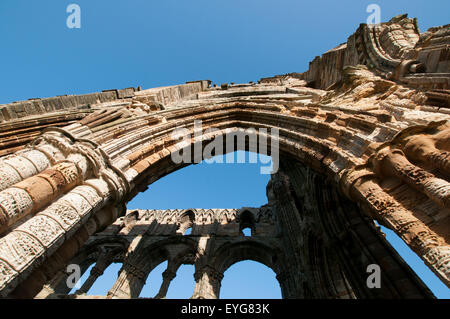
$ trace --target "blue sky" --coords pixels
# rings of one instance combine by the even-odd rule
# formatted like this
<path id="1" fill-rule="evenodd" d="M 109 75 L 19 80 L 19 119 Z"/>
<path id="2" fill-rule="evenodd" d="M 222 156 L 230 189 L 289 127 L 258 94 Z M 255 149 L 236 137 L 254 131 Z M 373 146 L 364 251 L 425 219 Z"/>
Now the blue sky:
<path id="1" fill-rule="evenodd" d="M 4 103 L 32 98 L 95 92 L 107 89 L 121 88 L 140 85 L 145 88 L 183 83 L 190 80 L 210 79 L 215 83 L 256 81 L 262 77 L 285 73 L 306 71 L 309 62 L 315 57 L 345 41 L 369 15 L 366 10 L 368 4 L 377 3 L 381 8 L 381 20 L 388 20 L 393 16 L 407 12 L 412 17 L 418 17 L 420 29 L 424 31 L 429 27 L 449 23 L 450 0 L 421 1 L 407 0 L 386 1 L 322 0 L 309 1 L 291 0 L 229 0 L 225 1 L 195 0 L 190 1 L 168 0 L 161 1 L 145 0 L 114 1 L 108 0 L 41 0 L 37 1 L 21 0 L 0 0 L 0 35 L 1 39 L 0 80 L 0 103 Z M 81 6 L 81 29 L 67 29 L 66 24 L 66 8 L 71 2 Z"/>
<path id="2" fill-rule="evenodd" d="M 81 94 L 140 85 L 144 88 L 178 84 L 193 80 L 210 79 L 215 83 L 256 81 L 262 77 L 307 70 L 309 61 L 346 40 L 369 15 L 366 11 L 368 5 L 374 3 L 381 6 L 381 20 L 385 21 L 398 14 L 408 13 L 410 17 L 417 17 L 420 29 L 424 31 L 430 27 L 449 23 L 450 0 L 418 1 L 409 0 L 379 1 L 330 0 L 326 1 L 272 0 L 221 1 L 201 0 L 184 1 L 176 0 L 153 1 L 145 0 L 113 1 L 109 0 L 42 0 L 38 1 L 14 0 L 0 0 L 0 35 L 1 39 L 0 80 L 0 104 L 32 98 L 71 94 Z M 142 208 L 230 207 L 259 206 L 266 202 L 265 191 L 268 175 L 259 175 L 259 166 L 255 164 L 198 164 L 176 172 L 153 184 L 145 194 L 137 197 L 130 205 Z M 270 269 L 250 262 L 243 262 L 233 266 L 226 274 L 222 291 L 222 297 L 230 296 L 227 287 L 240 283 L 237 297 L 280 297 L 279 288 Z M 450 297 L 449 292 L 408 248 L 387 231 L 387 237 L 439 297 Z M 187 265 L 169 291 L 169 297 L 188 297 L 193 286 L 192 271 Z M 81 29 L 68 29 L 66 7 L 74 2 L 81 7 Z M 107 282 L 99 281 L 92 289 L 108 290 L 113 279 Z M 149 282 L 160 280 L 162 265 L 149 277 Z M 156 282 L 142 293 L 150 296 L 158 290 Z M 108 278 L 118 275 L 113 265 L 103 277 Z M 187 278 L 184 285 L 179 277 Z"/>

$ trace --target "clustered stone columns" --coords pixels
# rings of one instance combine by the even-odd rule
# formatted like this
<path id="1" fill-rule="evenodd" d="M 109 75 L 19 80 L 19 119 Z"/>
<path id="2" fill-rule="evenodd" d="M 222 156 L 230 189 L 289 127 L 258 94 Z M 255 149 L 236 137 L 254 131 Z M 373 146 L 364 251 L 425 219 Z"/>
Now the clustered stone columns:
<path id="1" fill-rule="evenodd" d="M 289 267 L 288 271 L 281 272 L 278 277 L 283 289 L 289 288 L 289 295 L 299 298 L 431 298 L 432 294 L 398 256 L 381 236 L 371 220 L 361 212 L 360 208 L 346 198 L 330 180 L 298 162 L 284 158 L 280 163 L 280 171 L 273 176 L 268 186 L 268 196 L 278 217 L 279 227 L 286 232 L 284 245 L 287 252 Z M 367 275 L 367 267 L 373 263 L 381 267 L 381 289 L 369 289 L 366 283 Z M 362 199 L 385 198 L 375 192 L 376 187 L 381 188 L 378 184 L 371 182 L 368 189 L 355 184 L 355 188 L 360 190 L 365 189 L 365 193 L 359 197 L 352 193 L 349 197 L 358 200 L 364 206 Z M 403 219 L 395 215 L 397 222 L 410 222 L 406 215 Z M 359 175 L 361 181 L 369 182 L 361 178 L 367 175 Z M 294 274 L 295 280 L 286 280 Z"/>
<path id="2" fill-rule="evenodd" d="M 392 230 L 406 242 L 409 246 L 442 280 L 446 285 L 450 285 L 450 264 L 448 240 L 448 228 L 443 226 L 448 223 L 448 209 L 450 205 L 450 184 L 447 177 L 450 172 L 449 165 L 449 149 L 450 127 L 447 121 L 439 121 L 424 125 L 409 127 L 399 132 L 390 140 L 383 143 L 374 143 L 368 148 L 372 150 L 365 163 L 342 171 L 338 180 L 340 184 L 340 190 L 350 199 L 360 204 L 363 212 L 370 218 L 375 220 L 384 226 Z"/>
<path id="3" fill-rule="evenodd" d="M 155 297 L 153 298 L 158 299 L 162 299 L 166 297 L 171 281 L 176 277 L 176 272 L 173 271 L 169 269 L 167 269 L 162 273 L 163 281 L 159 291 Z"/>
<path id="4" fill-rule="evenodd" d="M 218 299 L 220 294 L 220 290 L 221 282 L 223 278 L 223 274 L 219 272 L 211 266 L 207 265 L 195 272 L 194 277 L 196 283 L 195 286 L 193 295 L 190 299 Z"/>
<path id="5" fill-rule="evenodd" d="M 293 299 L 304 298 L 308 297 L 303 289 L 304 285 L 307 281 L 308 278 L 305 275 L 300 269 L 291 265 L 290 267 L 286 267 L 287 269 L 280 272 L 276 275 L 276 279 L 277 279 L 280 285 L 283 299 Z"/>
<path id="6" fill-rule="evenodd" d="M 372 173 L 365 175 L 361 175 L 355 178 L 350 191 L 353 198 L 357 198 L 368 207 L 375 208 L 374 218 L 381 223 L 396 232 L 409 246 L 414 251 L 425 261 L 435 273 L 447 282 L 450 277 L 450 272 L 448 255 L 449 250 L 443 239 L 430 230 L 424 223 L 413 215 L 401 205 L 393 198 L 384 192 L 378 184 L 369 177 Z"/>
<path id="7" fill-rule="evenodd" d="M 76 294 L 86 294 L 95 282 L 104 272 L 108 266 L 112 263 L 114 255 L 113 255 L 112 251 L 102 251 L 99 256 L 95 265 L 91 270 L 89 276 L 78 291 L 77 290 Z"/>
<path id="8" fill-rule="evenodd" d="M 29 147 L 18 152 L 13 155 L 3 157 L 0 161 L 0 191 L 5 189 L 15 184 L 44 170 L 51 165 L 52 162 L 57 158 L 62 158 L 63 156 L 60 151 L 54 148 L 52 153 L 48 148 L 52 147 L 49 145 L 40 145 L 33 148 Z M 47 148 L 46 152 L 41 150 Z"/>
<path id="9" fill-rule="evenodd" d="M 446 207 L 450 207 L 450 183 L 442 179 L 437 177 L 423 169 L 410 163 L 401 149 L 391 149 L 385 148 L 378 152 L 373 161 L 377 173 L 381 175 L 390 176 L 398 178 L 418 191 L 426 194 L 431 199 L 444 208 Z"/>
<path id="10" fill-rule="evenodd" d="M 111 289 L 109 291 L 107 295 L 108 297 L 115 298 L 129 299 L 130 298 L 138 298 L 140 293 L 142 289 L 145 284 L 148 273 L 138 264 L 134 263 L 130 260 L 125 260 L 122 269 L 120 270 L 118 278 Z"/>
<path id="11" fill-rule="evenodd" d="M 306 261 L 302 257 L 302 252 L 303 238 L 299 234 L 307 231 L 311 226 L 309 222 L 301 219 L 305 217 L 298 214 L 292 197 L 289 191 L 289 183 L 285 175 L 280 172 L 272 176 L 267 188 L 267 196 L 269 200 L 269 204 L 277 216 L 277 227 L 286 252 L 286 262 L 285 269 L 277 274 L 277 278 L 280 284 L 282 290 L 283 298 L 303 298 L 307 297 L 303 289 L 304 283 L 306 279 L 304 275 Z M 302 185 L 306 185 L 307 181 L 301 181 Z"/>
<path id="12" fill-rule="evenodd" d="M 104 209 L 109 205 L 121 206 L 123 195 L 129 188 L 127 180 L 122 177 L 93 143 L 79 140 L 66 131 L 60 129 L 44 133 L 36 142 L 41 150 L 53 150 L 53 154 L 59 154 L 59 158 L 48 156 L 48 164 L 40 152 L 30 153 L 43 161 L 38 168 L 21 176 L 22 181 L 10 186 L 11 182 L 3 183 L 2 187 L 9 186 L 0 193 L 0 231 L 7 233 L 0 239 L 0 272 L 4 275 L 0 276 L 0 296 L 6 296 L 38 267 L 63 245 L 68 246 L 71 239 L 83 225 L 89 235 L 84 240 L 100 228 L 107 226 L 117 218 L 118 209 Z M 7 165 L 0 166 L 0 170 L 12 172 L 7 160 Z M 17 176 L 7 179 L 16 182 Z M 43 283 L 50 278 L 42 278 Z M 51 161 L 55 164 L 48 168 Z"/>
<path id="13" fill-rule="evenodd" d="M 68 159 L 55 165 L 36 175 L 28 178 L 0 192 L 0 205 L 1 209 L 0 214 L 0 232 L 6 231 L 8 227 L 12 225 L 18 220 L 29 214 L 35 213 L 50 203 L 56 198 L 79 183 L 86 175 L 88 166 L 86 158 L 77 154 L 75 155 L 69 155 Z"/>

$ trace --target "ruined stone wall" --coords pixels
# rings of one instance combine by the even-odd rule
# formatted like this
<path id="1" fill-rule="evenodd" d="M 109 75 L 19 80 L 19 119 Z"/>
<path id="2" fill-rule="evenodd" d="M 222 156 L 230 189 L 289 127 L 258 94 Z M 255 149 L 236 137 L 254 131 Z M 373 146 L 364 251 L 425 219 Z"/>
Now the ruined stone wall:
<path id="1" fill-rule="evenodd" d="M 345 198 L 331 181 L 293 159 L 282 159 L 280 171 L 271 180 L 268 186 L 269 203 L 277 218 L 283 233 L 284 247 L 289 248 L 288 259 L 292 267 L 287 275 L 298 281 L 297 286 L 300 290 L 299 295 L 303 298 L 365 298 L 427 298 L 433 295 L 386 241 L 373 220 L 362 214 L 359 207 Z M 368 265 L 380 265 L 382 275 L 381 289 L 368 289 L 366 281 L 366 272 Z"/>
<path id="2" fill-rule="evenodd" d="M 346 44 L 328 53 L 327 58 L 305 74 L 295 73 L 263 79 L 259 83 L 233 84 L 210 88 L 210 81 L 197 81 L 175 86 L 141 90 L 135 89 L 115 90 L 82 97 L 68 97 L 1 105 L 0 147 L 0 297 L 33 297 L 56 277 L 78 253 L 91 236 L 104 230 L 125 214 L 127 202 L 158 179 L 190 163 L 175 163 L 170 156 L 186 147 L 204 149 L 214 138 L 229 136 L 250 128 L 256 129 L 252 137 L 268 139 L 282 158 L 289 158 L 300 163 L 328 181 L 348 201 L 356 205 L 341 218 L 347 220 L 357 213 L 392 229 L 448 286 L 450 282 L 449 224 L 450 220 L 450 116 L 447 84 L 450 77 L 446 72 L 448 43 L 447 26 L 434 28 L 420 36 L 413 20 L 402 16 L 375 27 L 362 25 Z M 350 282 L 353 289 L 327 290 L 323 281 L 319 281 L 321 296 L 369 296 L 359 282 L 348 275 L 324 281 Z M 330 251 L 318 246 L 298 246 L 294 237 L 285 242 L 295 256 L 297 250 Z M 328 227 L 336 224 L 333 215 L 321 215 L 321 230 L 328 236 L 336 236 Z M 186 145 L 180 145 L 171 133 L 182 127 L 190 134 Z M 298 282 L 286 279 L 290 286 L 285 296 L 303 296 Z M 288 226 L 287 221 L 299 217 L 286 208 L 279 228 L 283 232 Z M 247 143 L 233 143 L 233 151 L 240 149 L 257 151 Z M 354 233 L 351 245 L 366 245 L 361 234 Z M 321 88 L 312 88 L 311 81 L 321 78 Z M 192 153 L 191 163 L 203 160 L 203 154 L 196 156 Z M 409 296 L 418 295 L 414 283 L 408 291 Z M 309 200 L 319 206 L 321 196 Z M 358 42 L 362 51 L 349 51 L 349 47 L 356 48 Z M 357 60 L 359 65 L 340 67 Z M 195 121 L 202 121 L 202 130 L 195 126 Z M 385 291 L 386 296 L 394 296 L 393 289 Z M 374 231 L 364 222 L 365 232 Z M 382 255 L 391 253 L 380 248 Z M 326 254 L 327 258 L 343 258 Z M 393 277 L 390 287 L 396 285 Z M 295 261 L 302 268 L 298 257 Z"/>
<path id="3" fill-rule="evenodd" d="M 123 263 L 118 278 L 105 298 L 138 298 L 150 272 L 163 261 L 168 261 L 167 269 L 163 273 L 163 282 L 155 298 L 164 298 L 181 264 L 193 264 L 195 268 L 194 278 L 196 285 L 191 298 L 220 298 L 220 287 L 225 271 L 236 262 L 244 260 L 253 260 L 263 263 L 275 272 L 284 298 L 430 298 L 434 296 L 386 241 L 373 221 L 363 215 L 355 204 L 345 199 L 333 183 L 294 160 L 283 159 L 280 172 L 272 176 L 267 188 L 268 204 L 258 208 L 224 209 L 133 210 L 121 217 L 104 231 L 90 237 L 78 254 L 68 263 L 79 265 L 85 272 L 90 264 L 95 264 L 88 278 L 75 294 L 67 295 L 70 289 L 65 285 L 69 272 L 61 271 L 37 294 L 37 298 L 101 298 L 101 296 L 86 296 L 87 292 L 97 279 L 112 262 Z M 382 276 L 381 289 L 369 289 L 366 283 L 368 265 L 380 264 Z M 244 236 L 242 229 L 251 228 L 251 236 Z M 191 234 L 186 235 L 187 228 L 192 228 Z"/>
<path id="4" fill-rule="evenodd" d="M 449 107 L 449 91 L 450 57 L 449 53 L 450 41 L 450 25 L 432 28 L 421 34 L 416 19 L 407 18 L 407 15 L 399 15 L 388 22 L 377 25 L 371 25 L 361 24 L 357 31 L 349 37 L 346 43 L 342 44 L 320 56 L 318 56 L 310 63 L 309 70 L 304 73 L 302 77 L 311 87 L 326 89 L 343 80 L 342 75 L 345 67 L 363 65 L 380 77 L 390 80 L 396 80 L 422 90 L 434 90 L 426 93 L 429 100 L 428 104 Z"/>
<path id="5" fill-rule="evenodd" d="M 252 259 L 262 262 L 273 269 L 276 273 L 280 273 L 284 266 L 284 254 L 275 223 L 275 217 L 269 208 L 262 208 L 220 209 L 156 210 L 139 210 L 129 211 L 105 230 L 91 237 L 71 262 L 82 265 L 85 272 L 89 264 L 96 263 L 89 277 L 75 295 L 66 295 L 70 290 L 65 284 L 68 274 L 63 271 L 57 274 L 53 280 L 47 284 L 37 296 L 39 298 L 86 298 L 85 294 L 95 281 L 112 262 L 119 262 L 123 264 L 118 278 L 108 293 L 108 298 L 137 298 L 150 272 L 163 261 L 168 261 L 168 265 L 163 274 L 163 282 L 155 298 L 164 298 L 179 267 L 183 264 L 195 264 L 195 277 L 196 285 L 191 298 L 218 298 L 220 293 L 220 283 L 226 270 L 233 264 L 241 260 Z M 247 227 L 251 227 L 251 236 L 245 236 L 241 230 Z M 283 295 L 289 294 L 288 290 L 282 286 Z M 192 228 L 192 232 L 186 236 L 186 228 Z"/>

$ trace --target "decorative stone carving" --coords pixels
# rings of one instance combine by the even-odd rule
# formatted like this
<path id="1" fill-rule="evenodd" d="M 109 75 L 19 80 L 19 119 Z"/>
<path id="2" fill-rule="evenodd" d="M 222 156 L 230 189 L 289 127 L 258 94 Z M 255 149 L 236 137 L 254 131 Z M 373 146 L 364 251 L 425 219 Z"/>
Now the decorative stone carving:
<path id="1" fill-rule="evenodd" d="M 203 269 L 208 264 L 219 272 L 230 261 L 214 250 L 214 242 L 218 240 L 237 256 L 247 249 L 254 259 L 263 260 L 283 279 L 282 290 L 285 297 L 333 298 L 337 296 L 358 297 L 424 298 L 432 296 L 417 278 L 404 272 L 402 262 L 385 249 L 380 231 L 373 227 L 371 220 L 375 220 L 397 233 L 446 284 L 450 285 L 449 271 L 450 161 L 450 114 L 447 93 L 450 75 L 446 73 L 449 26 L 436 27 L 421 35 L 414 20 L 401 15 L 377 26 L 361 25 L 346 43 L 315 59 L 306 73 L 293 73 L 262 79 L 257 83 L 229 85 L 226 90 L 211 86 L 209 81 L 197 81 L 175 86 L 145 90 L 126 89 L 109 91 L 82 97 L 91 103 L 88 110 L 73 97 L 62 97 L 54 101 L 59 107 L 45 110 L 42 99 L 5 105 L 12 113 L 11 119 L 4 119 L 0 112 L 1 132 L 12 134 L 26 123 L 32 133 L 13 142 L 0 135 L 0 208 L 0 296 L 30 295 L 31 291 L 21 286 L 33 281 L 33 289 L 49 280 L 50 272 L 41 268 L 49 260 L 57 264 L 61 247 L 73 253 L 94 233 L 105 228 L 115 236 L 130 236 L 136 241 L 129 245 L 140 247 L 140 236 L 171 238 L 173 244 L 189 251 L 180 255 L 177 260 L 192 261 L 209 284 L 207 296 L 218 297 L 220 277 Z M 235 237 L 239 234 L 239 215 L 235 209 L 217 210 L 196 210 L 191 221 L 195 229 L 193 236 L 181 236 L 189 222 L 178 220 L 184 210 L 148 211 L 136 217 L 136 224 L 148 222 L 152 227 L 139 230 L 134 223 L 114 222 L 129 201 L 153 182 L 189 163 L 174 163 L 170 155 L 182 148 L 170 135 L 179 127 L 192 134 L 185 146 L 203 150 L 212 138 L 223 138 L 249 128 L 261 129 L 254 137 L 267 138 L 279 153 L 285 167 L 273 177 L 267 188 L 268 204 L 252 212 L 256 229 L 248 247 Z M 401 292 L 394 289 L 395 282 L 382 283 L 386 288 L 377 293 L 368 291 L 355 274 L 365 270 L 362 261 L 379 261 L 385 258 L 394 261 L 403 281 L 410 283 L 410 288 Z M 151 266 L 147 264 L 135 264 L 125 256 L 130 265 L 121 275 L 110 295 L 117 297 L 136 296 Z M 30 107 L 41 110 L 28 118 L 13 111 Z M 256 150 L 252 146 L 233 142 L 231 152 L 239 149 Z M 127 270 L 138 278 L 133 282 L 127 282 Z M 286 271 L 277 257 L 293 267 Z M 41 129 L 50 117 L 55 125 Z M 164 258 L 173 259 L 172 252 L 163 250 Z M 204 152 L 191 157 L 196 161 L 201 160 Z M 323 260 L 337 268 L 325 268 Z M 194 123 L 199 120 L 203 121 L 201 130 Z M 443 61 L 436 61 L 434 56 L 442 56 Z M 334 290 L 325 287 L 332 282 Z M 329 275 L 338 271 L 342 276 Z"/>

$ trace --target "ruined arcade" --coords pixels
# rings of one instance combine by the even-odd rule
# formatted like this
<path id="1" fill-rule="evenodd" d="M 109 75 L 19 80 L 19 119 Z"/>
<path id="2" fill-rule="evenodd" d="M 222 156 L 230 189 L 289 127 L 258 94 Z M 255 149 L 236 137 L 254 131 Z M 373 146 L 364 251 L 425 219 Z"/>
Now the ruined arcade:
<path id="1" fill-rule="evenodd" d="M 163 299 L 181 264 L 192 264 L 195 268 L 195 288 L 191 298 L 219 298 L 223 273 L 234 263 L 249 259 L 263 263 L 275 272 L 284 298 L 434 298 L 433 294 L 385 239 L 377 224 L 393 230 L 449 288 L 450 285 L 450 25 L 435 27 L 421 33 L 415 19 L 401 15 L 378 25 L 361 24 L 346 42 L 314 59 L 305 73 L 293 73 L 261 79 L 256 83 L 212 85 L 210 80 L 193 81 L 174 86 L 145 89 L 139 87 L 104 91 L 91 94 L 27 100 L 0 106 L 0 297 L 5 298 L 90 298 L 84 295 L 112 262 L 123 263 L 117 280 L 104 298 L 138 298 L 148 275 L 161 261 L 169 261 L 157 297 Z M 251 128 L 266 129 L 269 141 L 276 142 L 280 165 L 267 186 L 267 204 L 261 207 L 241 207 L 201 209 L 177 207 L 171 210 L 127 210 L 127 203 L 155 181 L 187 165 L 173 162 L 171 155 L 182 148 L 172 137 L 173 130 L 183 128 L 194 134 L 194 121 L 202 121 L 202 131 L 190 140 L 188 148 L 203 147 L 211 140 Z M 68 264 L 78 264 L 84 272 L 94 263 L 88 278 L 75 294 L 68 295 L 71 289 L 66 285 Z M 378 264 L 382 273 L 380 290 L 367 288 L 367 265 Z M 251 149 L 250 143 L 236 143 L 231 151 Z M 251 228 L 251 236 L 243 236 L 243 228 Z M 277 128 L 277 136 L 269 135 Z"/>

